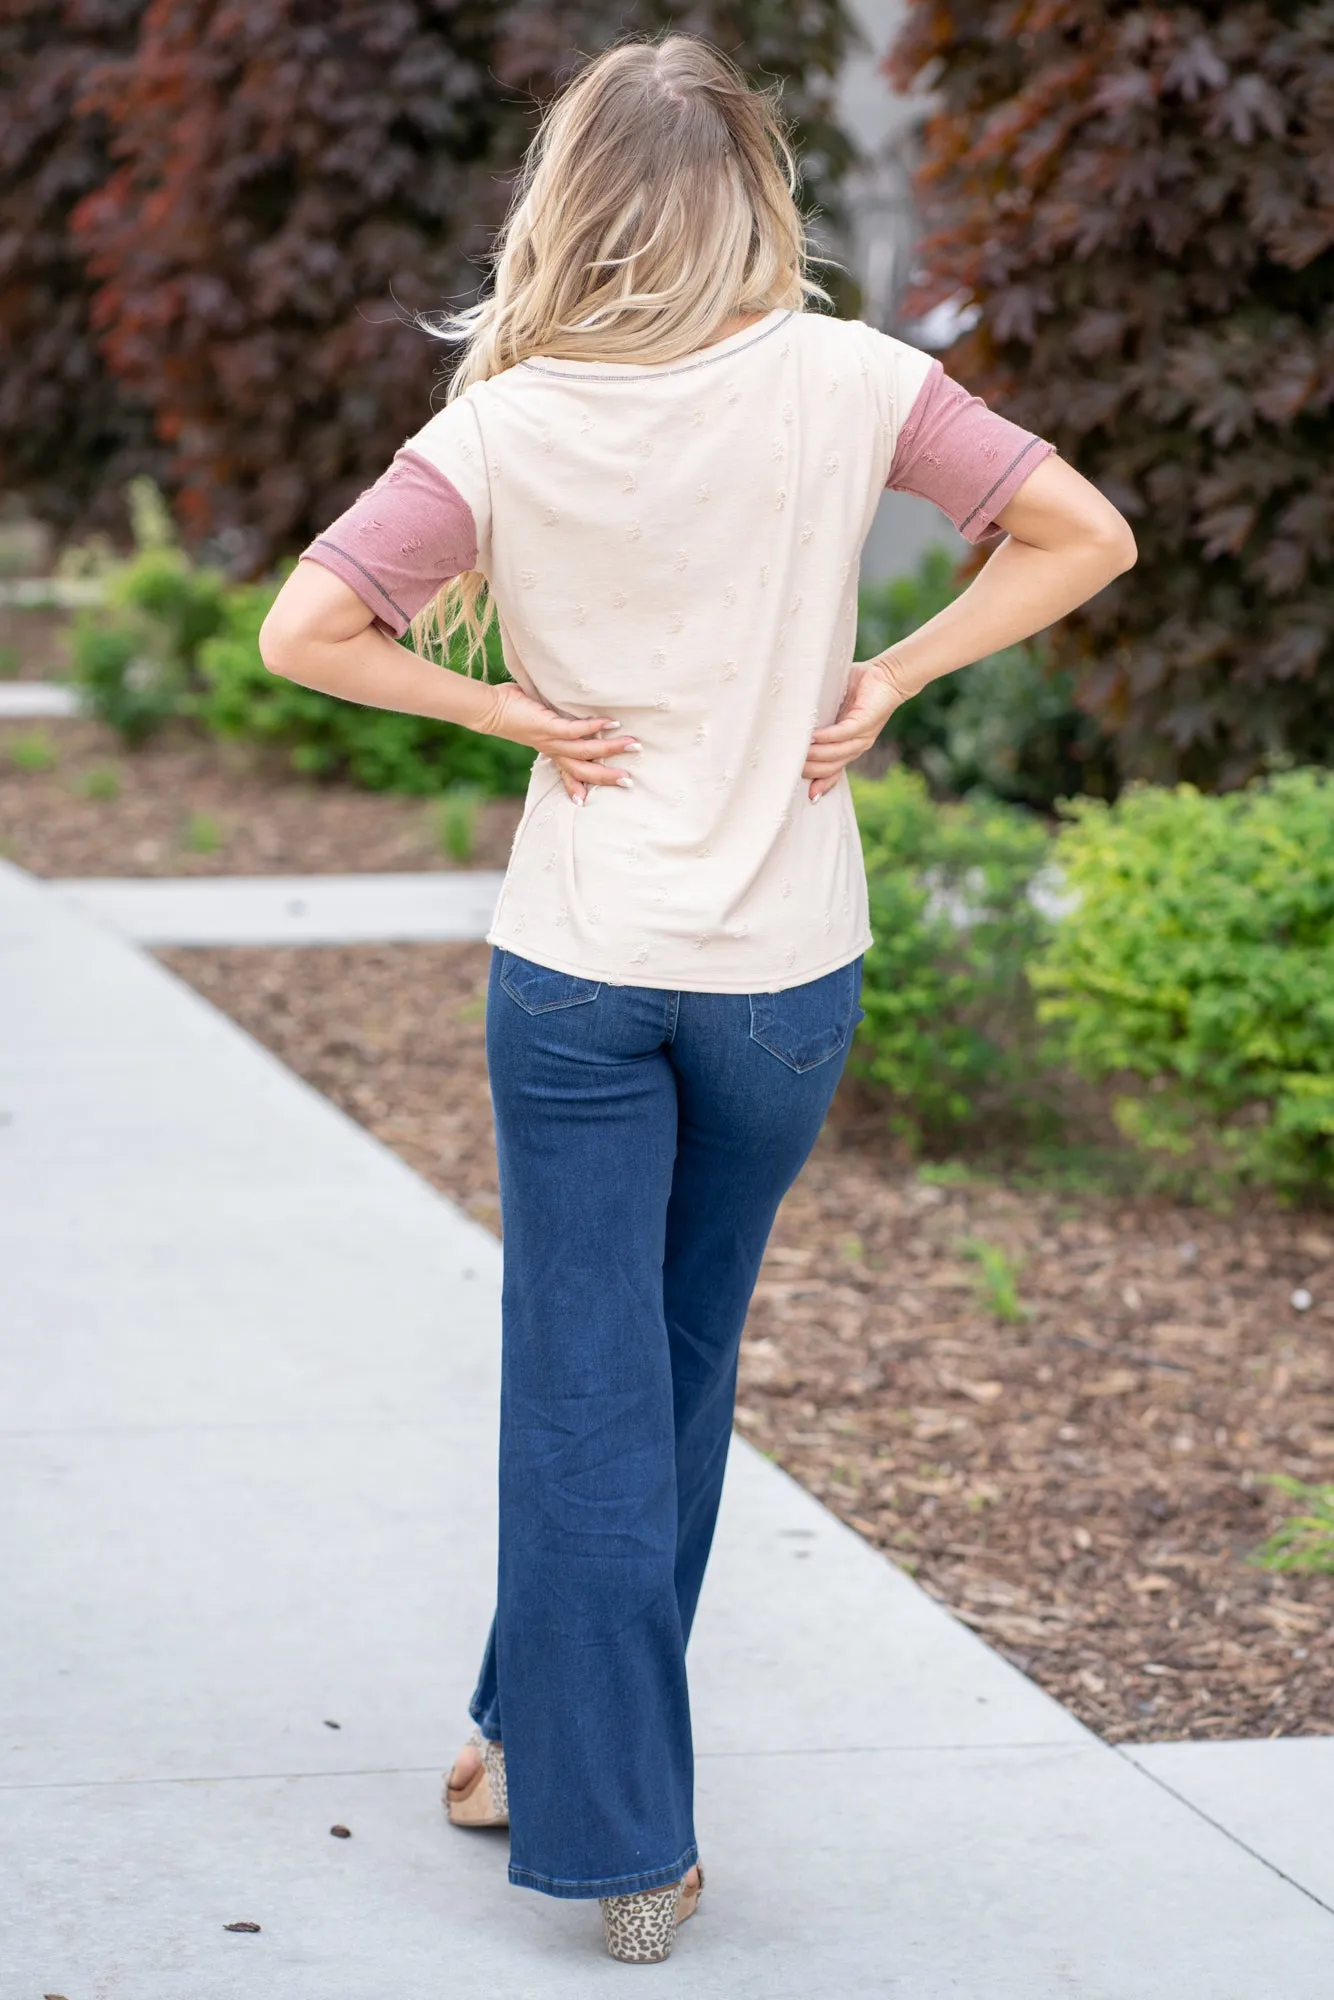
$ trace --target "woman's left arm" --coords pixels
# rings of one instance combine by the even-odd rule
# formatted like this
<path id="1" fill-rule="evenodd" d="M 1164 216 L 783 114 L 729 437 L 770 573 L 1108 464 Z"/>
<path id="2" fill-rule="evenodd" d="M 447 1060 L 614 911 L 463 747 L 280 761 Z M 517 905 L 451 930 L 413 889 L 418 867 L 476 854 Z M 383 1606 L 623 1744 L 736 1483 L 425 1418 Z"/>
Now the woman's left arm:
<path id="1" fill-rule="evenodd" d="M 930 681 L 1039 633 L 1093 596 L 1136 562 L 1137 550 L 1131 528 L 1119 511 L 1088 481 L 1057 456 L 1044 458 L 996 518 L 1007 536 L 966 590 L 932 619 L 880 656 L 901 699 L 921 691 Z"/>
<path id="2" fill-rule="evenodd" d="M 1023 477 L 982 496 L 1003 502 L 994 512 L 960 498 L 956 523 L 978 537 L 996 527 L 1007 537 L 960 596 L 915 631 L 874 659 L 854 664 L 839 719 L 813 733 L 803 773 L 812 801 L 834 786 L 845 767 L 870 748 L 897 707 L 934 680 L 1040 632 L 1089 599 L 1136 562 L 1133 533 L 1122 515 L 1092 484 L 1054 454 L 1045 456 Z M 1044 446 L 947 383 L 941 395 L 938 382 L 924 393 L 924 404 L 934 398 L 938 415 L 927 467 L 936 468 L 901 486 L 944 504 L 946 494 L 966 497 L 970 482 L 987 478 L 984 461 L 969 457 L 979 439 L 995 448 L 999 440 L 1018 443 L 1017 474 Z"/>
<path id="3" fill-rule="evenodd" d="M 1058 457 L 1044 458 L 996 518 L 1009 535 L 962 594 L 918 629 L 874 659 L 855 665 L 839 720 L 814 732 L 803 772 L 813 801 L 838 782 L 844 768 L 871 747 L 896 709 L 932 681 L 1038 633 L 1086 601 L 1136 562 L 1136 545 L 1127 521 L 1091 484 Z"/>

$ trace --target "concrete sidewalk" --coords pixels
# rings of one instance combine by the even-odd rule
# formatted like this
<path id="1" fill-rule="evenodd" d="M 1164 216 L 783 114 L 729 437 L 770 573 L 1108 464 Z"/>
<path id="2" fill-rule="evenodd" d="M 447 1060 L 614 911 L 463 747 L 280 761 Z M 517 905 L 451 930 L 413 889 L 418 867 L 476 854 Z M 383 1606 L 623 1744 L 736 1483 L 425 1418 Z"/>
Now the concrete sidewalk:
<path id="1" fill-rule="evenodd" d="M 49 682 L 0 681 L 0 721 L 77 717 L 82 712 L 77 691 L 61 683 Z"/>
<path id="2" fill-rule="evenodd" d="M 130 946 L 0 864 L 0 1391 L 4 1495 L 0 1867 L 12 1889 L 0 1928 L 0 1994 L 11 2000 L 419 2000 L 571 2000 L 635 1977 L 600 1956 L 596 1910 L 508 1889 L 502 1837 L 449 1830 L 438 1805 L 438 1773 L 455 1748 L 490 1607 L 499 1252 L 494 1242 L 225 1020 Z M 1334 1916 L 1298 1868 L 1269 1865 L 1259 1822 L 1233 1839 L 1225 1812 L 1187 1803 L 1187 1788 L 1106 1748 L 774 1469 L 738 1445 L 693 1656 L 706 1902 L 654 1986 L 698 2000 L 843 2000 L 1328 2000 Z"/>
<path id="3" fill-rule="evenodd" d="M 50 883 L 51 892 L 63 902 L 132 941 L 151 946 L 308 945 L 479 940 L 490 928 L 503 879 L 502 871 L 441 870 L 343 875 L 174 878 L 64 878 Z"/>

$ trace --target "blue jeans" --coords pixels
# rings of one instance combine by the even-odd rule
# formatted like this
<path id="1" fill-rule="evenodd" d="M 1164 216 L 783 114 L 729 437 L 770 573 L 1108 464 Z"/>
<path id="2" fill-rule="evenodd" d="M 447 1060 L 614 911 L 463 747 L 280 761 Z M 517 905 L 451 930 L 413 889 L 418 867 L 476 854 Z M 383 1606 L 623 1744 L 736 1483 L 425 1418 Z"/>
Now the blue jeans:
<path id="1" fill-rule="evenodd" d="M 796 988 L 746 996 L 599 984 L 496 951 L 491 968 L 486 1039 L 499 1155 L 504 1245 L 498 1600 L 471 1714 L 487 1739 L 505 1742 L 511 1828 L 510 1881 L 560 1897 L 595 1898 L 669 1885 L 694 1865 L 693 1766 L 685 1651 L 713 1535 L 731 1430 L 739 1343 L 749 1300 L 777 1207 L 804 1162 L 825 1118 L 859 1012 L 861 960 Z"/>

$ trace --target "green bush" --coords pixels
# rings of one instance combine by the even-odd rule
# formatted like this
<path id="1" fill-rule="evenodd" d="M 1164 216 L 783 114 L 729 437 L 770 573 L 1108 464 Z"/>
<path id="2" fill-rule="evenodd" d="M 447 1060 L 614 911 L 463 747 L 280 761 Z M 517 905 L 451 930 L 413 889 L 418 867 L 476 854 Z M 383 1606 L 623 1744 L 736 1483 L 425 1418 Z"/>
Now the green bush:
<path id="1" fill-rule="evenodd" d="M 1218 798 L 1191 789 L 1131 789 L 1113 807 L 1081 800 L 1056 843 L 1056 858 L 1078 903 L 1054 931 L 1034 972 L 1042 1018 L 1057 1029 L 1070 1062 L 1093 1080 L 1139 1080 L 1115 1105 L 1121 1128 L 1159 1164 L 1166 1183 L 1201 1193 L 1249 1180 L 1289 1191 L 1334 1187 L 1334 774 L 1303 768 Z"/>
<path id="2" fill-rule="evenodd" d="M 128 562 L 118 562 L 105 551 L 98 552 L 94 566 L 103 586 L 103 604 L 78 613 L 71 632 L 71 677 L 83 694 L 85 706 L 133 746 L 143 742 L 165 723 L 188 713 L 198 678 L 197 656 L 200 645 L 221 627 L 226 617 L 228 585 L 221 572 L 195 564 L 174 542 L 173 529 L 160 494 L 149 480 L 136 480 L 128 489 L 136 552 Z"/>
<path id="3" fill-rule="evenodd" d="M 896 767 L 877 780 L 854 779 L 853 787 L 865 856 L 874 944 L 866 956 L 862 991 L 865 1015 L 853 1053 L 853 1069 L 892 1094 L 894 1126 L 912 1141 L 966 1123 L 1002 1102 L 1017 1103 L 1036 1066 L 1031 1002 L 1024 968 L 1047 928 L 1027 894 L 1051 842 L 1040 820 L 1016 808 L 983 799 L 943 805 L 934 804 L 921 775 Z"/>
<path id="4" fill-rule="evenodd" d="M 162 498 L 150 481 L 135 481 L 130 494 L 136 553 L 124 563 L 99 548 L 90 558 L 103 587 L 104 604 L 78 615 L 72 634 L 72 676 L 89 710 L 135 746 L 171 720 L 188 720 L 224 738 L 281 749 L 294 770 L 316 778 L 342 778 L 370 789 L 430 795 L 458 783 L 490 793 L 522 792 L 526 785 L 533 753 L 516 745 L 436 721 L 358 706 L 275 677 L 264 666 L 258 651 L 258 632 L 280 584 L 277 579 L 241 586 L 193 560 L 176 545 Z M 485 668 L 492 679 L 505 675 L 501 651 L 493 628 Z"/>
<path id="5" fill-rule="evenodd" d="M 1075 706 L 1070 676 L 1049 670 L 1039 643 L 1015 645 L 931 684 L 894 714 L 885 732 L 906 765 L 923 773 L 937 795 L 961 797 L 979 790 L 1006 801 L 1050 811 L 1057 799 L 1082 793 L 1109 795 L 1115 790 L 1115 770 L 1109 747 L 1097 724 Z M 938 547 L 928 550 L 916 574 L 863 590 L 859 603 L 858 658 L 874 655 L 903 638 L 951 602 L 961 588 L 960 568 L 951 553 Z"/>
<path id="6" fill-rule="evenodd" d="M 322 779 L 344 778 L 368 789 L 430 796 L 453 784 L 468 784 L 492 794 L 521 792 L 527 783 L 533 752 L 517 745 L 434 720 L 358 706 L 312 690 L 268 672 L 258 654 L 258 631 L 274 594 L 272 585 L 255 585 L 231 591 L 225 627 L 201 648 L 198 662 L 204 689 L 194 708 L 206 728 L 224 738 L 274 746 L 284 751 L 294 771 Z M 488 653 L 488 673 L 496 679 L 504 672 L 496 645 Z"/>

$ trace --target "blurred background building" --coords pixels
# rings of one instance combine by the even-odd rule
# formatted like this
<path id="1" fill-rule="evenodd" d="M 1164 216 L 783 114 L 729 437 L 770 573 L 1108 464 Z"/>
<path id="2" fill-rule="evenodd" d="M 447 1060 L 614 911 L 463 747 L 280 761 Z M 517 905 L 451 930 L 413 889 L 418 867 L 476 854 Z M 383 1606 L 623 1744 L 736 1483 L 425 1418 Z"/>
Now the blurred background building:
<path id="1" fill-rule="evenodd" d="M 839 119 L 862 153 L 864 162 L 849 175 L 844 190 L 849 222 L 846 261 L 862 292 L 862 316 L 870 323 L 929 347 L 946 346 L 953 330 L 947 314 L 910 326 L 900 323 L 898 309 L 909 280 L 919 232 L 911 180 L 926 100 L 898 93 L 885 77 L 884 60 L 906 12 L 905 0 L 847 0 L 863 36 L 862 45 L 844 65 L 838 92 Z M 885 494 L 863 555 L 862 582 L 872 583 L 915 571 L 926 548 L 939 543 L 961 552 L 965 545 L 933 506 L 904 495 Z"/>

